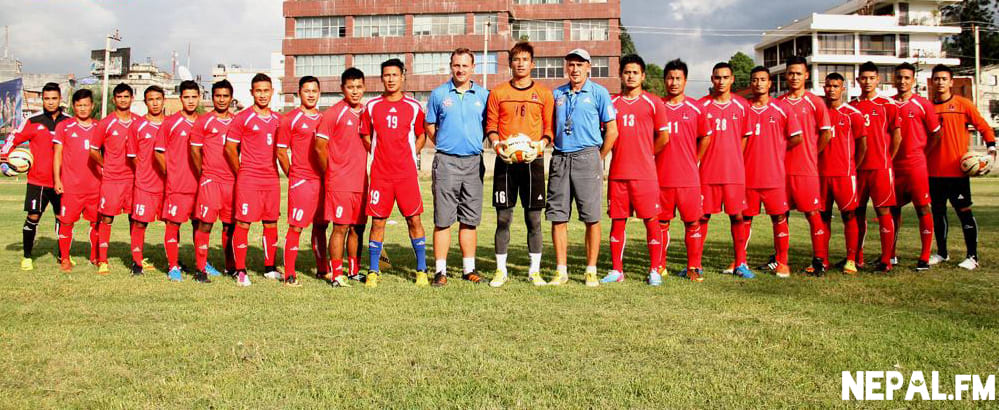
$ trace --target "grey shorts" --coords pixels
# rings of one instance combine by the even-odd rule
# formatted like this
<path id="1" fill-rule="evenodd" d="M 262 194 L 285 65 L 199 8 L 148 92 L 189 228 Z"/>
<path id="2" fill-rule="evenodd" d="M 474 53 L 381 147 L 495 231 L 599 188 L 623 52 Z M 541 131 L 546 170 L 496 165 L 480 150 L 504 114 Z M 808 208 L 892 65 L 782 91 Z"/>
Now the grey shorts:
<path id="1" fill-rule="evenodd" d="M 435 154 L 432 169 L 432 188 L 434 204 L 434 223 L 436 227 L 448 227 L 453 225 L 456 221 L 469 226 L 476 226 L 481 222 L 482 207 L 484 166 L 480 155 L 459 157 L 439 152 Z"/>
<path id="2" fill-rule="evenodd" d="M 599 222 L 602 216 L 601 211 L 603 184 L 603 167 L 598 147 L 590 147 L 582 150 L 570 153 L 555 152 L 552 156 L 549 168 L 548 193 L 547 198 L 546 219 L 552 222 L 568 222 L 571 216 L 571 205 L 574 199 L 580 220 L 587 223 Z"/>

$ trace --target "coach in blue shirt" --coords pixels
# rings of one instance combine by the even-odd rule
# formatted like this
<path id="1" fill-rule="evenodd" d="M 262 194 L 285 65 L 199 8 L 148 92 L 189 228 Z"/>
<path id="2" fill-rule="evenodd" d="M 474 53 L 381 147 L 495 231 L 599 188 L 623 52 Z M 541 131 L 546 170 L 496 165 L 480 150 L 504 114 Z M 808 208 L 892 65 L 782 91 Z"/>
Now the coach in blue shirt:
<path id="1" fill-rule="evenodd" d="M 617 138 L 616 115 L 608 90 L 588 79 L 591 67 L 589 53 L 582 49 L 574 49 L 565 56 L 565 70 L 570 82 L 553 91 L 556 106 L 554 152 L 550 163 L 546 217 L 553 225 L 552 237 L 556 255 L 556 275 L 549 284 L 560 285 L 568 282 L 567 263 L 568 231 L 567 224 L 571 215 L 571 203 L 575 201 L 580 220 L 586 224 L 585 248 L 587 265 L 584 277 L 587 286 L 598 286 L 596 267 L 601 237 L 600 221 L 601 217 L 603 182 L 603 169 L 602 160 L 612 149 Z"/>
<path id="2" fill-rule="evenodd" d="M 477 238 L 476 228 L 481 219 L 484 168 L 481 155 L 483 145 L 488 91 L 470 80 L 475 68 L 473 52 L 466 48 L 459 48 L 452 53 L 450 63 L 452 79 L 432 91 L 427 105 L 426 126 L 430 140 L 437 146 L 432 169 L 432 189 L 434 197 L 434 252 L 436 271 L 432 285 L 436 287 L 444 286 L 447 281 L 446 259 L 450 244 L 450 228 L 455 222 L 459 223 L 459 240 L 463 264 L 463 279 L 478 283 L 482 279 L 475 271 L 475 254 Z"/>

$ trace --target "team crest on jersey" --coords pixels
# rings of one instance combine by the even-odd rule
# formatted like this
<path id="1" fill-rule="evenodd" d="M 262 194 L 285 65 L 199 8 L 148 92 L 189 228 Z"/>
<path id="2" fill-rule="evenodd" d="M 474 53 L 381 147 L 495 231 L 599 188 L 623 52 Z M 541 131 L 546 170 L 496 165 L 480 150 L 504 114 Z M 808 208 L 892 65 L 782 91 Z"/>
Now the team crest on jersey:
<path id="1" fill-rule="evenodd" d="M 689 117 L 685 112 L 682 116 L 682 120 L 684 121 L 688 121 L 689 119 Z"/>
<path id="2" fill-rule="evenodd" d="M 452 100 L 450 98 L 446 98 L 442 103 L 445 108 L 449 108 L 454 104 Z"/>
<path id="3" fill-rule="evenodd" d="M 474 105 L 477 107 L 481 107 L 482 105 L 481 101 L 475 101 Z"/>
<path id="4" fill-rule="evenodd" d="M 911 118 L 915 118 L 915 113 L 911 112 L 908 113 L 908 118 L 913 119 Z"/>
<path id="5" fill-rule="evenodd" d="M 592 104 L 592 99 L 589 97 L 585 97 L 583 101 L 584 103 L 588 103 Z"/>
<path id="6" fill-rule="evenodd" d="M 769 119 L 769 123 L 774 124 L 777 122 L 776 118 L 774 116 L 770 116 Z"/>
<path id="7" fill-rule="evenodd" d="M 557 107 L 558 106 L 561 106 L 565 104 L 565 101 L 566 99 L 564 95 L 562 96 L 560 96 L 556 102 Z"/>
<path id="8" fill-rule="evenodd" d="M 738 119 L 739 119 L 737 114 L 733 114 L 732 116 L 732 120 L 734 121 L 738 121 Z"/>
<path id="9" fill-rule="evenodd" d="M 536 102 L 540 100 L 540 99 L 539 95 L 535 92 L 536 93 L 532 93 L 531 98 L 532 101 Z"/>

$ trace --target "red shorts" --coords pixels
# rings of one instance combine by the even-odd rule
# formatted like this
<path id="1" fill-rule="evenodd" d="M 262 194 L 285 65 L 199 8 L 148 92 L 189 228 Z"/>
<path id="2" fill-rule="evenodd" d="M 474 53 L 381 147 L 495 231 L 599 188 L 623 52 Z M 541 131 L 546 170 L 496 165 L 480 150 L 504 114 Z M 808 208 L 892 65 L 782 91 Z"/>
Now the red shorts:
<path id="1" fill-rule="evenodd" d="M 916 206 L 925 206 L 931 204 L 927 169 L 924 167 L 917 169 L 895 170 L 895 192 L 897 205 L 901 206 L 911 202 Z"/>
<path id="2" fill-rule="evenodd" d="M 312 180 L 300 179 L 293 182 L 289 182 L 287 205 L 288 213 L 288 225 L 299 228 L 307 228 L 311 223 L 321 224 L 325 223 L 322 212 L 325 212 L 325 195 L 322 181 L 318 180 Z"/>
<path id="3" fill-rule="evenodd" d="M 661 206 L 662 211 L 659 216 L 660 221 L 671 221 L 674 217 L 678 209 L 682 222 L 693 222 L 698 220 L 704 215 L 702 203 L 703 199 L 700 187 L 660 187 L 659 201 Z"/>
<path id="4" fill-rule="evenodd" d="M 785 188 L 749 188 L 746 193 L 747 207 L 743 214 L 746 216 L 756 216 L 760 214 L 761 205 L 765 207 L 767 215 L 779 215 L 787 213 L 789 209 L 788 196 Z"/>
<path id="5" fill-rule="evenodd" d="M 366 208 L 366 214 L 376 218 L 387 218 L 391 213 L 393 203 L 398 203 L 398 207 L 401 214 L 406 217 L 422 214 L 423 210 L 423 204 L 420 187 L 416 175 L 408 179 L 396 181 L 387 180 L 371 179 L 368 194 L 368 202 Z"/>
<path id="6" fill-rule="evenodd" d="M 190 193 L 166 193 L 165 199 L 161 213 L 161 219 L 165 221 L 181 224 L 189 220 L 193 213 L 196 194 Z"/>
<path id="7" fill-rule="evenodd" d="M 858 204 L 865 207 L 869 198 L 875 207 L 888 207 L 896 205 L 896 200 L 894 186 L 894 177 L 892 169 L 882 169 L 878 170 L 860 170 L 858 176 Z"/>
<path id="8" fill-rule="evenodd" d="M 611 219 L 626 219 L 634 213 L 637 218 L 646 219 L 657 217 L 661 211 L 659 200 L 659 190 L 656 181 L 638 180 L 610 180 L 608 184 L 608 214 Z"/>
<path id="9" fill-rule="evenodd" d="M 365 192 L 339 192 L 327 191 L 325 202 L 325 219 L 337 225 L 364 225 L 367 221 L 367 216 L 365 212 Z"/>
<path id="10" fill-rule="evenodd" d="M 111 216 L 115 216 L 120 214 L 129 213 L 132 207 L 133 195 L 133 186 L 132 182 L 103 181 L 101 185 L 100 192 L 100 199 L 98 211 L 101 215 Z"/>
<path id="11" fill-rule="evenodd" d="M 705 214 L 716 214 L 721 213 L 724 205 L 724 210 L 727 215 L 737 215 L 743 212 L 747 205 L 745 184 L 704 184 L 701 189 L 703 200 L 703 205 Z"/>
<path id="12" fill-rule="evenodd" d="M 155 221 L 161 212 L 164 193 L 155 193 L 149 192 L 136 188 L 133 192 L 133 203 L 131 215 L 132 219 L 139 222 L 150 223 Z"/>
<path id="13" fill-rule="evenodd" d="M 97 192 L 92 193 L 74 194 L 64 193 L 61 198 L 61 208 L 59 218 L 60 223 L 71 224 L 79 220 L 81 215 L 88 221 L 93 222 L 98 222 L 98 204 L 100 196 Z"/>
<path id="14" fill-rule="evenodd" d="M 230 224 L 234 222 L 233 217 L 233 205 L 234 199 L 233 194 L 234 182 L 223 182 L 207 179 L 201 182 L 197 195 L 195 217 L 200 221 L 207 223 L 214 223 L 219 220 L 225 224 Z"/>
<path id="15" fill-rule="evenodd" d="M 788 196 L 789 208 L 802 212 L 811 212 L 823 210 L 822 204 L 820 200 L 820 182 L 818 176 L 788 175 L 786 188 Z"/>
<path id="16" fill-rule="evenodd" d="M 847 212 L 855 210 L 858 204 L 857 189 L 857 176 L 828 176 L 820 178 L 820 185 L 821 201 L 824 210 L 831 210 L 834 200 L 840 212 Z"/>
<path id="17" fill-rule="evenodd" d="M 280 216 L 280 189 L 266 189 L 262 190 L 241 188 L 237 185 L 235 188 L 235 208 L 236 214 L 235 219 L 240 222 L 248 223 L 264 221 L 271 222 L 277 222 Z"/>

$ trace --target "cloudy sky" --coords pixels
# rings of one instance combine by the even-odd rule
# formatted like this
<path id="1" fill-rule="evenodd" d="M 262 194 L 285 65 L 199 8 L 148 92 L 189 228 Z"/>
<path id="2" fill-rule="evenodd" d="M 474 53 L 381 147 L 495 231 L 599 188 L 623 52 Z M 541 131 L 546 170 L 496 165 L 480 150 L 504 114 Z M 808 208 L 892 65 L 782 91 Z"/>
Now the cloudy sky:
<path id="1" fill-rule="evenodd" d="M 105 35 L 117 27 L 124 41 L 119 46 L 132 47 L 132 61 L 143 61 L 148 57 L 162 68 L 169 69 L 172 50 L 179 52 L 181 64 L 186 64 L 188 43 L 191 45 L 191 64 L 195 73 L 209 76 L 212 65 L 220 63 L 257 67 L 268 67 L 270 51 L 279 51 L 283 30 L 280 0 L 29 0 L 0 0 L 0 26 L 9 25 L 12 51 L 28 72 L 55 72 L 87 75 L 89 68 L 89 50 L 103 48 Z M 740 50 L 752 55 L 752 45 L 759 40 L 758 33 L 748 32 L 739 36 L 719 36 L 710 32 L 717 28 L 754 30 L 774 27 L 838 4 L 844 0 L 797 0 L 791 8 L 785 0 L 623 0 L 623 24 L 631 27 L 638 50 L 651 62 L 662 63 L 676 57 L 683 57 L 692 67 L 691 79 L 707 78 L 710 66 Z M 699 35 L 682 34 L 642 33 L 643 29 L 661 27 L 701 30 Z"/>

